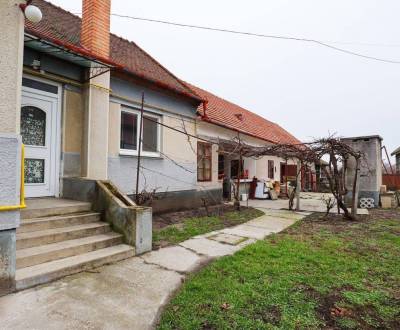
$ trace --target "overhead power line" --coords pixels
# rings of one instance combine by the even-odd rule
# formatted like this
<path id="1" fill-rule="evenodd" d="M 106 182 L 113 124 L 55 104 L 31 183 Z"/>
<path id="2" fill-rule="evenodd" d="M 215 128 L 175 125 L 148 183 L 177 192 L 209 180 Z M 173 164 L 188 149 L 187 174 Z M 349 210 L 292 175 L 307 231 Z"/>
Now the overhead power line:
<path id="1" fill-rule="evenodd" d="M 292 41 L 303 42 L 314 44 L 339 52 L 358 57 L 371 60 L 388 63 L 395 64 L 400 64 L 400 61 L 388 59 L 380 58 L 356 52 L 345 49 L 331 45 L 326 42 L 315 39 L 277 35 L 267 34 L 263 34 L 226 29 L 203 26 L 198 25 L 186 24 L 169 21 L 152 19 L 140 17 L 119 14 L 113 13 L 112 16 L 129 19 L 162 24 L 180 27 L 196 29 L 241 35 L 263 38 L 286 40 Z M 339 42 L 329 42 L 332 43 L 341 43 Z M 344 44 L 351 44 L 349 43 L 343 43 Z"/>

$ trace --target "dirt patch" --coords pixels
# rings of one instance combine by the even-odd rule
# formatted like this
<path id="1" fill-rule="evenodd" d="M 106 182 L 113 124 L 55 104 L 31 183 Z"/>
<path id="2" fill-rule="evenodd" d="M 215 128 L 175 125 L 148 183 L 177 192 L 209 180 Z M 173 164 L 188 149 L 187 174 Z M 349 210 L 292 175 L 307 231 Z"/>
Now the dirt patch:
<path id="1" fill-rule="evenodd" d="M 264 322 L 262 323 L 270 324 L 276 326 L 280 325 L 281 317 L 281 312 L 278 307 L 274 306 L 269 306 L 262 310 L 262 311 L 255 314 L 255 319 L 259 319 Z"/>
<path id="2" fill-rule="evenodd" d="M 313 235 L 310 233 L 316 233 L 320 230 L 324 230 L 336 234 L 350 230 L 356 234 L 361 233 L 366 234 L 371 233 L 371 228 L 369 225 L 373 223 L 380 223 L 389 220 L 394 221 L 398 220 L 400 223 L 400 209 L 390 209 L 386 210 L 382 209 L 371 209 L 368 215 L 359 215 L 356 221 L 345 220 L 342 215 L 334 214 L 329 214 L 327 217 L 320 213 L 313 213 L 302 220 L 302 226 L 287 229 L 286 232 L 290 234 L 296 235 L 300 234 L 305 235 Z M 386 230 L 385 231 L 392 231 L 393 234 L 400 234 L 395 228 Z"/>
<path id="3" fill-rule="evenodd" d="M 307 285 L 300 285 L 296 288 L 303 292 L 306 297 L 313 299 L 317 303 L 316 312 L 321 320 L 323 320 L 325 324 L 324 329 L 341 329 L 338 323 L 338 318 L 352 318 L 357 313 L 354 310 L 340 306 L 344 299 L 342 295 L 343 291 L 351 291 L 355 289 L 351 286 L 344 286 L 331 289 L 328 294 L 323 294 L 319 292 L 313 288 Z"/>
<path id="4" fill-rule="evenodd" d="M 173 212 L 156 215 L 153 216 L 153 228 L 157 230 L 173 225 L 177 225 L 179 228 L 179 224 L 183 223 L 186 219 L 191 218 L 197 217 L 212 216 L 221 216 L 226 226 L 232 225 L 236 224 L 230 222 L 229 219 L 224 218 L 223 215 L 228 212 L 232 212 L 235 211 L 234 206 L 229 204 L 219 204 L 221 205 L 208 206 L 208 214 L 204 207 L 197 208 L 195 209 L 177 212 Z M 246 207 L 241 207 L 242 211 L 246 209 Z"/>
<path id="5" fill-rule="evenodd" d="M 375 307 L 371 305 L 355 306 L 349 306 L 346 304 L 346 300 L 343 296 L 343 292 L 352 291 L 356 289 L 349 285 L 333 288 L 328 293 L 323 294 L 308 285 L 300 284 L 294 290 L 303 292 L 306 297 L 313 300 L 318 304 L 315 310 L 319 317 L 325 324 L 323 329 L 344 329 L 340 322 L 344 319 L 354 321 L 354 324 L 358 324 L 357 329 L 369 330 L 372 329 L 400 329 L 400 315 L 392 320 L 390 321 L 384 320 Z M 390 306 L 398 305 L 400 301 L 394 298 L 386 303 Z M 369 324 L 367 320 L 374 320 L 374 325 Z"/>

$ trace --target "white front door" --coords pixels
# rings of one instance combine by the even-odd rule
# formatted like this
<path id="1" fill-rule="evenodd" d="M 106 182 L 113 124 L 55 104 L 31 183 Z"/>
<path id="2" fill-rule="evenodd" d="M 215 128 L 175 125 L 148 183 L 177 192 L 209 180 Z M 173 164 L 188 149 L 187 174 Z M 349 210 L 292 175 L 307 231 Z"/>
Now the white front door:
<path id="1" fill-rule="evenodd" d="M 25 87 L 22 92 L 21 113 L 21 129 L 22 143 L 25 144 L 25 160 L 24 164 L 25 184 L 25 197 L 32 197 L 55 196 L 58 177 L 56 168 L 57 126 L 57 120 L 58 98 L 49 96 L 39 92 L 31 91 Z"/>

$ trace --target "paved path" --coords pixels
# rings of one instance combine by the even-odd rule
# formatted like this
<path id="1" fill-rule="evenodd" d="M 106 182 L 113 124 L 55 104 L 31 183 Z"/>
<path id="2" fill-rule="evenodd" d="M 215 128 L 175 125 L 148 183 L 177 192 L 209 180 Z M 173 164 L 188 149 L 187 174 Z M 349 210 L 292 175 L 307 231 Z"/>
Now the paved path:
<path id="1" fill-rule="evenodd" d="M 281 231 L 303 217 L 305 213 L 295 213 L 284 211 L 264 209 L 265 215 L 238 226 L 198 236 L 183 242 L 177 246 L 167 247 L 108 266 L 66 277 L 52 283 L 0 298 L 0 329 L 113 329 L 151 329 L 157 320 L 163 306 L 167 303 L 170 296 L 180 287 L 187 273 L 194 271 L 215 258 L 232 254 L 249 244 L 264 238 L 269 234 Z"/>
<path id="2" fill-rule="evenodd" d="M 307 212 L 319 212 L 326 213 L 326 206 L 322 198 L 333 196 L 332 194 L 326 193 L 301 192 L 300 197 L 300 209 Z M 248 203 L 249 206 L 262 209 L 278 209 L 276 210 L 284 209 L 288 209 L 288 200 L 284 199 L 271 200 L 267 199 L 268 200 L 249 200 Z M 357 209 L 357 214 L 369 214 L 368 209 Z M 337 209 L 335 206 L 331 211 L 331 213 L 337 213 Z M 245 204 L 245 202 L 242 203 Z M 351 209 L 348 210 L 351 211 Z"/>

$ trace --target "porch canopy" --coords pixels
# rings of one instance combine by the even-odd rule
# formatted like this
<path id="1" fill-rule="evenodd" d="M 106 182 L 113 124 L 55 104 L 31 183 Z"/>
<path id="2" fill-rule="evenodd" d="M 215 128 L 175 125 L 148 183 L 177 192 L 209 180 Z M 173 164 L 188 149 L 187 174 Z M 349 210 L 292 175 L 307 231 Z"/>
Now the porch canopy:
<path id="1" fill-rule="evenodd" d="M 200 137 L 209 141 L 219 146 L 217 152 L 221 154 L 229 155 L 233 157 L 235 156 L 239 157 L 240 153 L 244 157 L 253 157 L 256 150 L 261 150 L 261 147 L 252 146 L 242 142 L 235 138 L 236 139 L 229 140 L 225 139 L 206 136 Z"/>
<path id="2" fill-rule="evenodd" d="M 109 71 L 113 68 L 120 68 L 120 65 L 109 60 L 110 59 L 101 58 L 91 53 L 87 50 L 81 47 L 77 47 L 67 43 L 62 43 L 57 40 L 48 40 L 49 37 L 44 38 L 25 33 L 24 38 L 24 45 L 27 47 L 44 54 L 53 56 L 60 59 L 82 67 L 91 69 L 90 72 L 90 76 L 86 79 L 88 80 Z"/>

